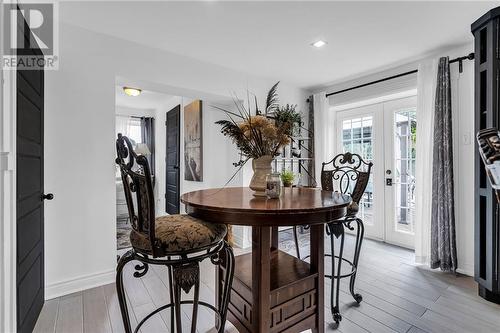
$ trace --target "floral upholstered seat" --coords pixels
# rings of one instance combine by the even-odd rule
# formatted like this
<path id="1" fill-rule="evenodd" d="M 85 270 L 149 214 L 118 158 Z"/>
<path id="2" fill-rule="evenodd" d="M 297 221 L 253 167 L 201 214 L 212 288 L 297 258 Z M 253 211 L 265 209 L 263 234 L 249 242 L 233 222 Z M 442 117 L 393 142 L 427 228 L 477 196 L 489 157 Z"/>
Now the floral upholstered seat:
<path id="1" fill-rule="evenodd" d="M 227 232 L 227 227 L 223 224 L 217 224 L 205 222 L 188 215 L 169 215 L 159 217 L 155 219 L 155 242 L 165 255 L 189 251 L 189 252 L 206 249 L 216 245 L 224 238 Z M 148 254 L 151 253 L 151 249 L 150 242 L 147 236 L 133 230 L 130 235 L 131 244 L 135 248 Z"/>

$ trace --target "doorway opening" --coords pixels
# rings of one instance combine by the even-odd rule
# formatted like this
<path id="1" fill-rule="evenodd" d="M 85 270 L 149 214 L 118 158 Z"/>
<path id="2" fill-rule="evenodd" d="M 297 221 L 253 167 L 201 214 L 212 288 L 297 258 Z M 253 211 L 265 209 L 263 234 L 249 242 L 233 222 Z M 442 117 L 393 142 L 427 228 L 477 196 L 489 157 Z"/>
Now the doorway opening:
<path id="1" fill-rule="evenodd" d="M 139 95 L 131 96 L 126 93 L 122 85 L 116 85 L 115 90 L 115 130 L 114 141 L 119 132 L 129 138 L 136 153 L 146 156 L 150 166 L 155 195 L 156 199 L 166 192 L 161 188 L 165 178 L 165 159 L 164 144 L 159 143 L 165 136 L 165 111 L 178 101 L 175 96 L 147 90 L 141 90 Z M 115 165 L 116 208 L 117 250 L 122 250 L 130 247 L 129 233 L 132 228 L 124 192 L 123 185 L 119 168 Z M 161 204 L 161 200 L 155 199 L 157 214 L 165 214 Z"/>
<path id="2" fill-rule="evenodd" d="M 115 89 L 116 126 L 113 141 L 115 141 L 118 133 L 126 134 L 133 142 L 133 149 L 140 149 L 148 158 L 152 174 L 156 217 L 172 214 L 185 213 L 180 198 L 183 193 L 201 189 L 224 186 L 233 173 L 235 168 L 232 164 L 240 155 L 229 140 L 220 134 L 220 126 L 214 123 L 223 117 L 223 113 L 213 106 L 231 107 L 234 103 L 231 97 L 220 96 L 194 91 L 124 78 L 117 78 Z M 130 247 L 129 235 L 132 228 L 126 203 L 120 171 L 115 167 L 117 247 L 119 256 Z M 186 123 L 193 124 L 186 117 L 186 110 L 193 111 L 193 105 L 199 105 L 201 112 L 199 127 L 201 131 L 199 136 L 194 135 Z M 209 158 L 198 160 L 193 152 L 196 148 L 193 136 L 202 140 L 206 143 L 201 145 L 202 155 Z M 124 93 L 123 87 L 132 87 L 141 88 L 141 93 L 137 96 L 129 96 Z M 228 186 L 241 186 L 242 176 L 240 171 Z M 151 119 L 152 127 L 144 127 L 144 119 Z M 151 132 L 149 141 L 142 137 Z M 241 239 L 240 230 L 234 233 Z M 113 150 L 113 161 L 117 153 Z M 203 174 L 208 177 L 199 176 Z"/>

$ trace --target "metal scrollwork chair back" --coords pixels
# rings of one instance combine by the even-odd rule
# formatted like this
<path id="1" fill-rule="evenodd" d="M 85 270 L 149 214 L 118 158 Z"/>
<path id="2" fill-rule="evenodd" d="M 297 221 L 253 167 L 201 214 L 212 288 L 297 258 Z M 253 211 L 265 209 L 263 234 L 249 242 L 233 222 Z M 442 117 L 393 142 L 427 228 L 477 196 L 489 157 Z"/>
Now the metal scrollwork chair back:
<path id="1" fill-rule="evenodd" d="M 359 204 L 366 189 L 367 188 L 373 163 L 371 162 L 367 162 L 358 154 L 348 152 L 335 156 L 331 161 L 322 163 L 321 180 L 322 190 L 331 191 L 337 190 L 342 193 L 351 195 L 353 203 Z"/>
<path id="2" fill-rule="evenodd" d="M 117 154 L 116 163 L 119 165 L 130 219 L 133 231 L 143 235 L 150 241 L 154 258 L 160 255 L 155 245 L 155 212 L 154 195 L 149 164 L 146 156 L 136 154 L 133 149 L 132 143 L 128 137 L 118 134 L 118 138 L 116 142 Z M 137 207 L 134 203 L 133 197 L 135 193 Z"/>

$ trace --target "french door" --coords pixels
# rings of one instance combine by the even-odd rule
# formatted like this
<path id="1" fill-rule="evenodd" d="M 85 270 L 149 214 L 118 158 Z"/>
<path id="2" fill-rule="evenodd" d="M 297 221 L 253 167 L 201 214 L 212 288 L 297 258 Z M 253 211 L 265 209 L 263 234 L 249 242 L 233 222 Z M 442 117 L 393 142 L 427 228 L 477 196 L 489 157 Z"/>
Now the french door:
<path id="1" fill-rule="evenodd" d="M 337 152 L 350 152 L 359 154 L 367 161 L 373 162 L 372 174 L 364 196 L 361 201 L 359 215 L 364 221 L 366 236 L 409 248 L 414 248 L 415 202 L 415 189 L 417 185 L 415 177 L 416 147 L 416 97 L 410 97 L 341 111 L 337 112 L 336 120 L 337 132 Z"/>

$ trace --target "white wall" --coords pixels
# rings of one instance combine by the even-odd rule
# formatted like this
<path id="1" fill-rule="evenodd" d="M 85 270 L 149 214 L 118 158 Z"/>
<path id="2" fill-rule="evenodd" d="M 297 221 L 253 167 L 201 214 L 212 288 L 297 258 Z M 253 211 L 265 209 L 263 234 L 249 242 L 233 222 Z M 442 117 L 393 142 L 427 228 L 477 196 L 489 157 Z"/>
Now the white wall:
<path id="1" fill-rule="evenodd" d="M 155 109 L 141 109 L 116 105 L 115 110 L 116 115 L 125 116 L 150 117 L 156 117 L 156 113 Z"/>
<path id="2" fill-rule="evenodd" d="M 455 190 L 456 236 L 458 263 L 458 271 L 472 276 L 474 271 L 474 148 L 475 141 L 474 126 L 474 62 L 466 60 L 463 64 L 463 73 L 459 74 L 458 69 L 458 63 L 451 65 L 452 97 L 454 144 L 454 168 Z M 336 91 L 415 69 L 419 66 L 417 61 L 393 69 L 335 85 L 326 89 L 327 92 Z M 432 57 L 448 56 L 452 59 L 457 57 L 466 55 L 473 51 L 473 43 L 461 47 L 442 51 Z"/>
<path id="3" fill-rule="evenodd" d="M 455 192 L 456 236 L 458 263 L 459 272 L 472 276 L 474 275 L 474 190 L 474 147 L 476 143 L 474 130 L 474 61 L 464 61 L 463 66 L 463 73 L 459 74 L 458 69 L 458 64 L 451 64 L 452 104 L 452 121 L 454 140 L 454 170 Z M 449 51 L 450 59 L 469 54 L 473 49 L 473 44 L 465 47 Z"/>
<path id="4" fill-rule="evenodd" d="M 55 200 L 46 205 L 45 217 L 46 271 L 46 294 L 48 298 L 113 281 L 116 263 L 116 234 L 114 162 L 115 150 L 115 81 L 117 77 L 124 77 L 226 97 L 233 91 L 243 97 L 247 87 L 255 93 L 263 104 L 267 91 L 276 80 L 258 78 L 188 58 L 114 38 L 90 32 L 61 23 L 60 30 L 60 66 L 58 71 L 48 71 L 46 75 L 45 122 L 45 190 L 55 194 Z M 210 150 L 205 153 L 205 179 L 202 185 L 185 185 L 182 191 L 221 183 L 228 175 L 212 171 L 232 169 L 233 157 L 225 150 L 217 149 L 224 140 L 221 135 L 204 139 L 205 148 Z M 279 92 L 282 102 L 297 103 L 304 109 L 307 92 L 282 82 Z M 205 123 L 220 118 L 205 111 Z M 60 16 L 65 15 L 65 8 L 71 3 L 60 3 Z"/>

